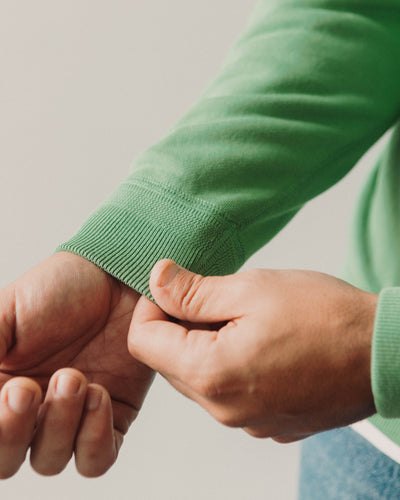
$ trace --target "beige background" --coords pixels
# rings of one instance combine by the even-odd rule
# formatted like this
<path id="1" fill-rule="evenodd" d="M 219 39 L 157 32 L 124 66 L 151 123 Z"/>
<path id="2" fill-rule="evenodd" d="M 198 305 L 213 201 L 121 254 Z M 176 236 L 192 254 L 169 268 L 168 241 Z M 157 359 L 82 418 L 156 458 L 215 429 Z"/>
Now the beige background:
<path id="1" fill-rule="evenodd" d="M 159 138 L 190 105 L 217 70 L 228 48 L 243 26 L 255 0 L 201 0 L 134 0 L 71 0 L 67 2 L 52 0 L 0 0 L 0 215 L 1 219 L 0 285 L 4 285 L 52 253 L 57 244 L 70 236 L 93 209 L 124 177 L 134 156 Z M 295 499 L 299 445 L 278 445 L 267 440 L 256 440 L 239 431 L 223 428 L 196 406 L 178 395 L 159 379 L 153 386 L 140 417 L 126 440 L 119 461 L 107 475 L 97 481 L 80 478 L 72 465 L 62 474 L 54 478 L 41 478 L 25 466 L 15 477 L 0 484 L 1 499 L 35 500 L 98 499 L 190 500 L 211 499 Z M 309 204 L 280 235 L 248 263 L 246 267 L 305 268 L 337 274 L 343 255 L 349 216 L 356 193 L 370 163 L 367 159 L 340 184 Z"/>

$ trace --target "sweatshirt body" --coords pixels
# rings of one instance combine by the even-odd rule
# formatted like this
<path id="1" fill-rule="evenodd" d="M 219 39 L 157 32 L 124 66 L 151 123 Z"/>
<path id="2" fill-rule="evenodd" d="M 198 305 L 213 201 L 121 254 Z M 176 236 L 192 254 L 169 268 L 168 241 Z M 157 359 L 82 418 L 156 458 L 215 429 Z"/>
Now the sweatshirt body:
<path id="1" fill-rule="evenodd" d="M 193 106 L 161 140 L 137 157 L 127 178 L 93 214 L 70 240 L 58 248 L 87 258 L 139 292 L 150 296 L 148 281 L 152 266 L 161 258 L 171 258 L 184 267 L 205 275 L 222 275 L 234 272 L 257 250 L 274 237 L 308 201 L 339 181 L 356 163 L 369 147 L 391 127 L 395 126 L 390 143 L 367 182 L 359 201 L 344 277 L 357 286 L 380 294 L 374 337 L 372 381 L 375 401 L 379 415 L 370 420 L 400 445 L 400 328 L 400 166 L 399 143 L 400 91 L 400 0 L 261 0 L 243 33 L 234 45 L 219 73 Z"/>
<path id="2" fill-rule="evenodd" d="M 360 193 L 353 218 L 347 254 L 341 278 L 364 290 L 380 294 L 375 326 L 372 359 L 372 369 L 375 403 L 380 413 L 367 420 L 396 444 L 400 446 L 400 419 L 396 417 L 398 412 L 393 407 L 400 396 L 396 387 L 391 388 L 394 381 L 398 381 L 397 375 L 400 363 L 398 338 L 400 337 L 399 309 L 400 285 L 400 121 L 393 128 L 390 139 L 369 175 Z M 394 458 L 400 462 L 400 455 L 397 451 Z M 366 438 L 369 433 L 366 426 Z"/>

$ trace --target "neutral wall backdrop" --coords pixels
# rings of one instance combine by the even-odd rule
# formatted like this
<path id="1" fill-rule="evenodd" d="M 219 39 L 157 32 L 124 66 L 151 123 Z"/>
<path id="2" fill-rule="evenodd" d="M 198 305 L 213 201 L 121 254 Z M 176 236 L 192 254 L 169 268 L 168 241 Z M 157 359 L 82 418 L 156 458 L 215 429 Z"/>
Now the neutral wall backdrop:
<path id="1" fill-rule="evenodd" d="M 135 155 L 158 139 L 187 109 L 218 69 L 230 45 L 244 26 L 255 0 L 201 0 L 113 0 L 72 0 L 65 2 L 54 0 L 0 0 L 0 219 L 1 223 L 0 282 L 3 286 L 51 254 L 58 243 L 70 237 L 88 215 L 125 176 Z M 90 480 L 79 477 L 72 463 L 59 477 L 41 478 L 25 464 L 15 477 L 0 484 L 1 499 L 36 500 L 92 499 L 195 500 L 206 499 L 255 500 L 262 499 L 295 500 L 300 445 L 279 445 L 267 440 L 256 440 L 237 430 L 223 428 L 198 407 L 174 392 L 160 377 L 155 383 L 140 415 L 128 436 L 117 463 L 111 471 L 100 479 Z M 311 269 L 337 274 L 343 257 L 349 218 L 356 194 L 374 156 L 373 150 L 345 180 L 309 204 L 275 239 L 248 262 L 245 267 L 294 268 Z"/>

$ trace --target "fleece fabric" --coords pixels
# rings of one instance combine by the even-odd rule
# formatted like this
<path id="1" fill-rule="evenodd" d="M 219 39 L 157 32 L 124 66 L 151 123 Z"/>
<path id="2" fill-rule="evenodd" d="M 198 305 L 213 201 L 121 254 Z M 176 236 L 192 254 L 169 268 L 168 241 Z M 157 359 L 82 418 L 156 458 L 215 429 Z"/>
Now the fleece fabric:
<path id="1" fill-rule="evenodd" d="M 148 278 L 151 268 L 159 259 L 167 257 L 196 272 L 222 275 L 236 271 L 252 254 L 275 236 L 307 202 L 340 180 L 375 141 L 400 119 L 400 0 L 261 0 L 218 74 L 192 107 L 161 140 L 137 157 L 127 178 L 93 214 L 73 237 L 58 248 L 83 256 L 140 292 L 149 296 Z M 372 370 L 374 395 L 378 414 L 371 421 L 395 442 L 400 443 L 400 220 L 400 139 L 397 125 L 387 149 L 369 179 L 360 197 L 344 276 L 353 284 L 380 294 L 374 334 Z"/>

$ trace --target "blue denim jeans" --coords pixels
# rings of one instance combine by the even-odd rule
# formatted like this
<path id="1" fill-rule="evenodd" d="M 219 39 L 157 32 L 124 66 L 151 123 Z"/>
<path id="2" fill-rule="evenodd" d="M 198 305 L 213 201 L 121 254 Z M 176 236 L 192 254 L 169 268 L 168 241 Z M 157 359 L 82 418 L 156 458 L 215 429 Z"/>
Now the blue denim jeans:
<path id="1" fill-rule="evenodd" d="M 378 450 L 366 440 L 350 428 L 343 428 L 319 434 L 303 441 L 300 477 L 299 500 L 400 500 L 400 465 Z"/>

